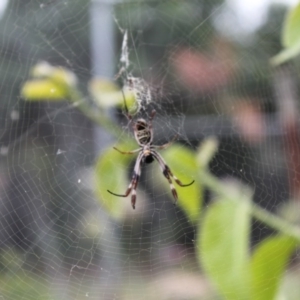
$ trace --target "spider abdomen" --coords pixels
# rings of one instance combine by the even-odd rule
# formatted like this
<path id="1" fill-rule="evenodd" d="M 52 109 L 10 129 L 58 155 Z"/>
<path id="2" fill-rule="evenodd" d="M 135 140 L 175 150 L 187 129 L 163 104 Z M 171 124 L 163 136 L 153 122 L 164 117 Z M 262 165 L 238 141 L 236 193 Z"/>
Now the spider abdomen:
<path id="1" fill-rule="evenodd" d="M 141 145 L 145 145 L 149 143 L 150 141 L 151 136 L 150 136 L 149 132 L 145 131 L 141 131 L 143 132 L 139 132 L 137 133 L 137 137 L 138 139 L 141 144 Z"/>
<path id="2" fill-rule="evenodd" d="M 148 129 L 145 129 L 137 131 L 136 136 L 137 134 L 137 140 L 141 143 L 139 144 L 145 145 L 150 142 L 151 136 L 151 134 L 149 130 Z"/>
<path id="3" fill-rule="evenodd" d="M 135 137 L 137 141 L 140 145 L 145 145 L 151 142 L 152 132 L 149 127 L 149 126 L 145 120 L 143 119 L 138 119 L 134 127 L 134 131 Z"/>

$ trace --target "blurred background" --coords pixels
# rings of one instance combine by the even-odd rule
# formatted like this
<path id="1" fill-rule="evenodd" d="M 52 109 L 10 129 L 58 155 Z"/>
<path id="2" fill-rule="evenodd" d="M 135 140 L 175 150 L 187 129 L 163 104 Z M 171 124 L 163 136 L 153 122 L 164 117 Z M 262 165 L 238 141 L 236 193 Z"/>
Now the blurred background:
<path id="1" fill-rule="evenodd" d="M 0 39 L 0 130 L 1 134 L 0 189 L 0 299 L 218 299 L 197 263 L 194 243 L 196 231 L 179 207 L 173 207 L 169 194 L 163 191 L 154 179 L 156 172 L 145 169 L 138 193 L 139 210 L 131 211 L 129 199 L 115 199 L 128 202 L 128 211 L 121 220 L 115 220 L 104 210 L 95 195 L 94 165 L 98 156 L 117 141 L 66 101 L 27 101 L 20 96 L 21 87 L 30 75 L 30 69 L 41 60 L 56 66 L 64 66 L 76 74 L 82 94 L 88 93 L 88 83 L 94 76 L 112 80 L 119 71 L 122 48 L 123 30 L 127 29 L 130 66 L 131 73 L 147 82 L 158 106 L 157 122 L 154 126 L 155 139 L 161 144 L 169 140 L 177 130 L 181 133 L 180 142 L 194 150 L 206 136 L 216 136 L 220 142 L 219 151 L 209 166 L 213 174 L 229 182 L 240 180 L 254 189 L 254 202 L 273 212 L 278 212 L 294 220 L 300 220 L 297 210 L 289 208 L 299 205 L 300 181 L 299 96 L 299 60 L 274 69 L 270 64 L 270 58 L 281 50 L 280 36 L 285 13 L 296 1 L 181 0 L 149 1 L 85 0 L 1 0 Z M 254 221 L 252 236 L 253 245 L 272 232 L 259 223 Z M 210 193 L 205 191 L 205 205 L 209 205 Z"/>

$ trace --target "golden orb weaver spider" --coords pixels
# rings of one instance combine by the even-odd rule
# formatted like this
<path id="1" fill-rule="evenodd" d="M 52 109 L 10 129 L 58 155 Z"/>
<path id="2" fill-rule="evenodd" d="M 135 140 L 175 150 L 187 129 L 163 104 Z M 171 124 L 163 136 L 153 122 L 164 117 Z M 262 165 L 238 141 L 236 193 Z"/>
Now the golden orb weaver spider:
<path id="1" fill-rule="evenodd" d="M 122 197 L 127 197 L 132 191 L 131 198 L 131 204 L 134 210 L 135 209 L 136 199 L 136 191 L 139 180 L 141 173 L 141 168 L 144 163 L 148 164 L 153 162 L 155 159 L 158 162 L 162 172 L 166 179 L 168 180 L 175 202 L 178 200 L 177 192 L 172 182 L 172 177 L 179 186 L 184 187 L 191 186 L 194 182 L 194 180 L 188 184 L 184 184 L 173 174 L 168 166 L 160 154 L 155 150 L 160 149 L 164 149 L 171 145 L 177 138 L 177 135 L 169 142 L 163 145 L 153 145 L 153 134 L 152 121 L 157 111 L 153 110 L 149 118 L 148 122 L 142 118 L 137 119 L 133 126 L 134 134 L 136 141 L 140 147 L 137 149 L 130 151 L 121 151 L 115 147 L 113 148 L 122 154 L 131 154 L 138 153 L 135 164 L 133 172 L 131 181 L 125 193 L 126 194 L 117 194 L 108 190 L 109 193 L 115 196 Z M 129 120 L 132 120 L 132 116 L 128 114 L 128 110 L 125 102 L 126 115 Z"/>

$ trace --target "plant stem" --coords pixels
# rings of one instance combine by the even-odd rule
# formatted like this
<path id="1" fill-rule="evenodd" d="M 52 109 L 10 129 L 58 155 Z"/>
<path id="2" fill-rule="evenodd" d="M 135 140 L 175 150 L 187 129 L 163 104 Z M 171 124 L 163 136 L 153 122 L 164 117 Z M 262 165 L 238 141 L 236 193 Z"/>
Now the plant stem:
<path id="1" fill-rule="evenodd" d="M 123 133 L 121 127 L 119 126 L 109 118 L 108 118 L 106 114 L 101 112 L 100 109 L 96 109 L 90 105 L 89 104 L 85 99 L 85 98 L 78 90 L 72 89 L 69 91 L 70 99 L 69 99 L 74 105 L 74 107 L 78 108 L 83 114 L 87 116 L 90 120 L 99 125 L 107 130 L 116 137 L 119 138 L 122 134 Z"/>
<path id="2" fill-rule="evenodd" d="M 262 208 L 254 203 L 251 203 L 251 212 L 253 216 L 258 220 L 269 226 L 269 227 L 279 231 L 281 233 L 294 238 L 300 243 L 300 228 L 277 216 L 273 214 Z M 229 201 L 240 201 L 240 198 L 233 196 L 229 195 L 228 191 L 228 187 L 217 178 L 211 174 L 208 170 L 199 171 L 199 176 L 202 183 L 208 188 L 223 198 Z"/>

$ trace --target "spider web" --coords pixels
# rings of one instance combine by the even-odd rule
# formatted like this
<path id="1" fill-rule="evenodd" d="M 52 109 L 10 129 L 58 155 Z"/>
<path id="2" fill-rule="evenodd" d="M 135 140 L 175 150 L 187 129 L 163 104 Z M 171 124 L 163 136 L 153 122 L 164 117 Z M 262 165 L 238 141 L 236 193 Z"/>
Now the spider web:
<path id="1" fill-rule="evenodd" d="M 254 29 L 244 28 L 233 1 L 214 0 L 164 1 L 132 1 L 128 2 L 72 0 L 10 0 L 1 18 L 0 36 L 1 58 L 1 144 L 0 207 L 1 219 L 0 242 L 1 248 L 0 299 L 215 299 L 216 295 L 201 272 L 196 261 L 194 243 L 196 231 L 179 207 L 173 207 L 169 194 L 156 179 L 158 165 L 144 169 L 137 193 L 138 210 L 132 212 L 129 199 L 116 198 L 116 201 L 127 201 L 129 210 L 121 222 L 114 221 L 101 206 L 95 196 L 94 164 L 100 152 L 115 144 L 127 135 L 132 135 L 131 125 L 119 110 L 106 112 L 122 127 L 122 135 L 116 140 L 67 102 L 26 101 L 20 97 L 21 86 L 29 77 L 30 69 L 40 61 L 46 61 L 53 65 L 64 66 L 77 75 L 80 89 L 87 95 L 89 80 L 94 76 L 105 76 L 122 84 L 128 84 L 141 94 L 138 117 L 148 118 L 151 110 L 156 108 L 157 114 L 153 122 L 155 144 L 163 144 L 179 133 L 179 143 L 194 150 L 205 137 L 217 136 L 220 141 L 220 149 L 211 164 L 211 172 L 231 184 L 241 181 L 255 189 L 254 201 L 269 210 L 276 211 L 282 206 L 285 214 L 291 215 L 284 203 L 297 195 L 298 171 L 291 166 L 298 161 L 288 159 L 297 146 L 294 135 L 285 134 L 297 118 L 297 83 L 292 75 L 299 75 L 298 66 L 287 65 L 281 73 L 270 70 L 269 59 L 281 49 L 279 37 L 286 8 L 280 5 L 270 6 L 261 25 Z M 253 242 L 258 241 L 271 232 L 256 221 L 253 225 Z M 210 194 L 205 192 L 205 204 L 209 204 Z M 102 18 L 95 18 L 97 9 L 103 13 Z M 101 38 L 99 44 L 94 40 L 98 33 Z M 290 98 L 286 105 L 282 105 L 282 99 Z M 111 27 L 104 27 L 106 20 Z M 294 183 L 287 180 L 293 177 Z"/>

